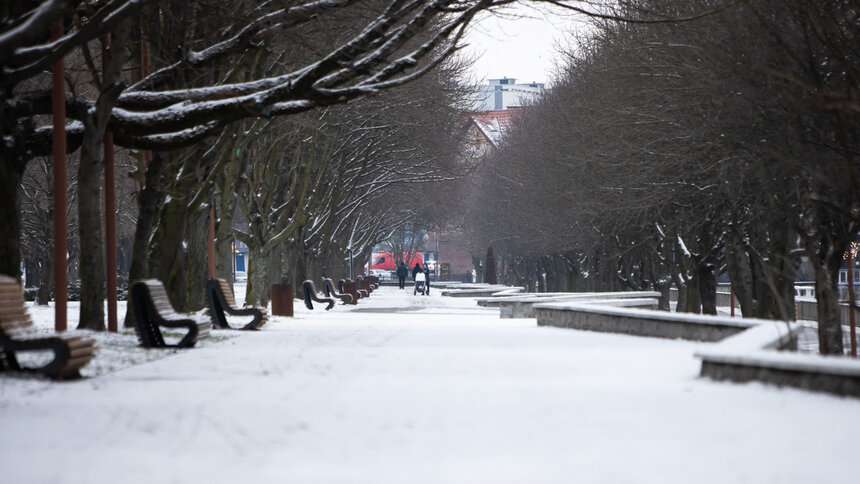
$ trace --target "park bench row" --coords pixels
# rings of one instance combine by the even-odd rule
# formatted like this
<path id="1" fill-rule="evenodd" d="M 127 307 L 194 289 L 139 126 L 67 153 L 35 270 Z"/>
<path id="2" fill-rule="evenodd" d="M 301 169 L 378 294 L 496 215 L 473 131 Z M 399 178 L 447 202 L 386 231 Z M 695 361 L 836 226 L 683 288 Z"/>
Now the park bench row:
<path id="1" fill-rule="evenodd" d="M 355 282 L 350 279 L 340 279 L 336 285 L 331 278 L 323 278 L 323 297 L 317 290 L 315 284 L 312 280 L 307 280 L 303 282 L 303 292 L 305 305 L 310 311 L 314 309 L 313 302 L 327 304 L 325 309 L 329 310 L 333 308 L 335 304 L 335 299 L 339 300 L 344 304 L 357 304 L 360 299 L 369 297 L 372 292 L 379 287 L 379 279 L 374 276 L 363 277 L 358 275 Z"/>
<path id="2" fill-rule="evenodd" d="M 21 286 L 14 278 L 0 274 L 0 370 L 39 372 L 51 378 L 61 379 L 76 378 L 80 376 L 79 370 L 95 356 L 96 347 L 95 340 L 84 333 L 71 332 L 44 334 L 38 331 L 27 312 Z M 129 290 L 139 342 L 145 347 L 193 347 L 199 339 L 207 336 L 214 324 L 221 328 L 231 328 L 225 315 L 250 316 L 252 320 L 240 328 L 246 330 L 257 330 L 268 321 L 268 311 L 262 307 L 239 307 L 228 283 L 222 279 L 209 280 L 206 290 L 209 307 L 209 317 L 177 313 L 173 308 L 162 283 L 154 279 L 136 281 Z M 326 296 L 336 297 L 345 303 L 355 304 L 360 297 L 368 297 L 370 292 L 378 286 L 378 278 L 362 279 L 360 275 L 356 282 L 341 279 L 336 292 L 331 279 L 325 279 Z M 38 368 L 25 368 L 20 365 L 16 354 L 25 351 L 52 351 L 53 359 Z M 186 331 L 176 344 L 166 343 L 161 327 Z M 306 304 L 312 309 L 311 299 L 320 301 L 312 281 L 306 281 L 304 291 Z M 327 310 L 334 306 L 334 300 L 326 299 L 331 302 Z"/>

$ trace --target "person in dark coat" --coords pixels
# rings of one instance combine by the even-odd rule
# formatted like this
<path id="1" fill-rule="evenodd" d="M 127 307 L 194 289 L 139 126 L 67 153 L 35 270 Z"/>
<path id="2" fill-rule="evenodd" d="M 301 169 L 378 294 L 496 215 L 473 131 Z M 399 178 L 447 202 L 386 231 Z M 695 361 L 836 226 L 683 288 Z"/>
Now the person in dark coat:
<path id="1" fill-rule="evenodd" d="M 405 284 L 405 280 L 407 276 L 409 271 L 405 264 L 402 260 L 398 267 L 396 272 L 399 282 L 399 288 L 404 290 Z"/>
<path id="2" fill-rule="evenodd" d="M 429 295 L 430 291 L 430 272 L 429 267 L 425 265 L 424 271 L 425 277 L 425 295 Z"/>
<path id="3" fill-rule="evenodd" d="M 421 268 L 419 263 L 417 261 L 412 271 L 412 273 L 413 281 L 414 281 L 418 273 L 421 272 Z"/>

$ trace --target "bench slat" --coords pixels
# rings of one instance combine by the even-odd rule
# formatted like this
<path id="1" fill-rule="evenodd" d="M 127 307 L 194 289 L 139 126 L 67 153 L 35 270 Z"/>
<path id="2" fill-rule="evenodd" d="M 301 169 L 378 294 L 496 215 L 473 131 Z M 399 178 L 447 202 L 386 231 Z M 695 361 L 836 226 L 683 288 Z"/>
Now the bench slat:
<path id="1" fill-rule="evenodd" d="M 88 363 L 95 356 L 95 340 L 78 334 L 62 333 L 47 334 L 39 332 L 33 324 L 27 309 L 20 286 L 14 279 L 0 275 L 0 332 L 2 332 L 2 350 L 14 355 L 15 352 L 28 351 L 49 350 L 54 353 L 54 359 L 44 366 L 34 369 L 54 378 L 79 377 L 78 369 Z"/>

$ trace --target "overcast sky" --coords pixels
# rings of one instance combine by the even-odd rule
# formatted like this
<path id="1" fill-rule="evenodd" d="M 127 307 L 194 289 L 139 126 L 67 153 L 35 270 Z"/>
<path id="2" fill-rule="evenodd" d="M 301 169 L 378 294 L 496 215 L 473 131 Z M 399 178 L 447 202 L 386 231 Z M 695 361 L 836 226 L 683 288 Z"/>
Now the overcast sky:
<path id="1" fill-rule="evenodd" d="M 471 30 L 467 35 L 466 43 L 470 44 L 463 53 L 474 58 L 473 75 L 476 81 L 506 77 L 515 78 L 520 82 L 537 82 L 550 83 L 555 65 L 562 59 L 557 50 L 557 44 L 567 45 L 570 41 L 570 32 L 583 29 L 582 19 L 570 15 L 556 9 L 550 10 L 545 9 L 538 10 L 528 7 L 517 5 L 509 9 L 503 10 L 501 14 L 483 16 L 470 26 Z"/>

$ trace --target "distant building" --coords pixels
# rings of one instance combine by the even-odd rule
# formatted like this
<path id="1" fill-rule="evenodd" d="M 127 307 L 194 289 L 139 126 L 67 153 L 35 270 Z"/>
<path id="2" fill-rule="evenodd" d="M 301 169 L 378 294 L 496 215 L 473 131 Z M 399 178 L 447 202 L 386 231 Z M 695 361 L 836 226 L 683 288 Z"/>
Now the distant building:
<path id="1" fill-rule="evenodd" d="M 474 164 L 492 151 L 498 149 L 503 138 L 509 128 L 522 113 L 523 109 L 510 109 L 508 110 L 495 110 L 472 113 L 466 117 L 463 127 L 466 133 L 464 139 L 464 145 L 461 149 L 463 159 Z"/>
<path id="2" fill-rule="evenodd" d="M 489 79 L 487 84 L 480 86 L 480 95 L 477 108 L 478 111 L 482 111 L 501 110 L 526 106 L 532 103 L 539 95 L 545 91 L 545 84 L 536 82 L 528 83 L 516 83 L 516 79 L 506 77 L 501 79 Z"/>

